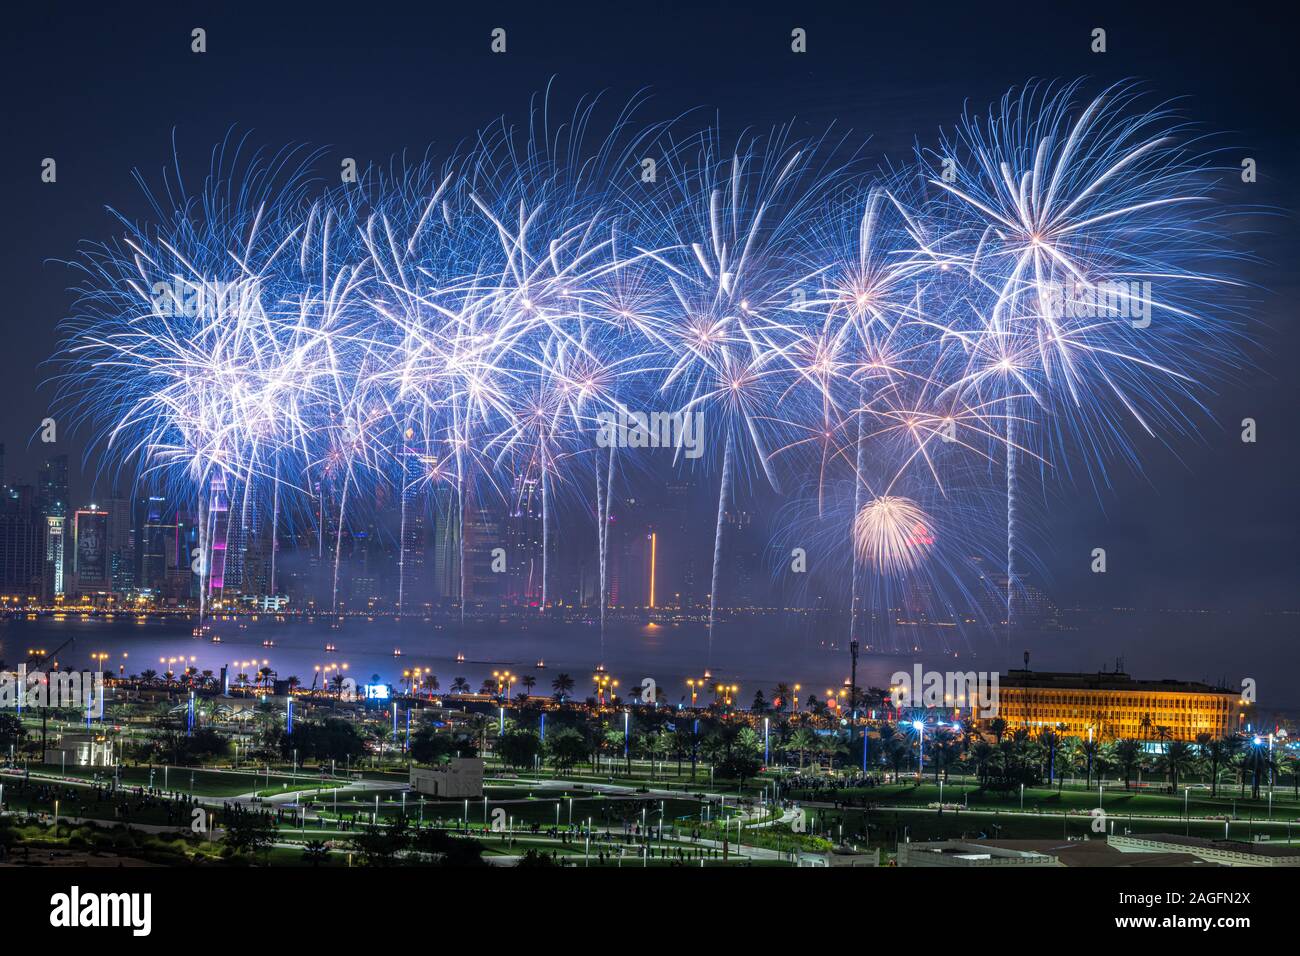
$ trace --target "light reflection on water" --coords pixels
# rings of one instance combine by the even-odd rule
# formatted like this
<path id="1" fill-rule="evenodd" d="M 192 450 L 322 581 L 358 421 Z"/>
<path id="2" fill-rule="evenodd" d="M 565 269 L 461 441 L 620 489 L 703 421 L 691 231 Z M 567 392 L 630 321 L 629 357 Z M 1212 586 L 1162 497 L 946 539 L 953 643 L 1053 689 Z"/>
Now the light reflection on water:
<path id="1" fill-rule="evenodd" d="M 347 663 L 347 673 L 363 684 L 376 674 L 382 682 L 399 684 L 404 668 L 431 668 L 445 691 L 456 677 L 466 677 L 474 690 L 497 668 L 538 678 L 534 693 L 549 693 L 554 676 L 563 671 L 575 678 L 578 697 L 590 693 L 590 676 L 601 661 L 625 694 L 639 687 L 644 677 L 653 677 L 672 702 L 689 699 L 685 679 L 700 678 L 708 667 L 714 679 L 740 684 L 738 702 L 746 706 L 760 688 L 768 698 L 777 683 L 803 684 L 802 696 L 840 687 L 850 674 L 847 646 L 772 619 L 733 621 L 716 627 L 711 667 L 706 659 L 706 629 L 704 623 L 612 623 L 607 626 L 604 654 L 596 624 L 553 622 L 473 622 L 466 627 L 415 618 L 346 618 L 337 628 L 321 621 L 214 621 L 210 627 L 221 643 L 192 637 L 193 623 L 184 620 L 88 619 L 70 613 L 65 619 L 10 620 L 0 623 L 0 656 L 12 669 L 34 648 L 52 652 L 71 639 L 57 656 L 61 668 L 90 669 L 92 654 L 108 653 L 105 669 L 129 674 L 194 666 L 199 672 L 230 666 L 230 675 L 254 672 L 265 663 L 281 677 L 296 676 L 308 687 L 317 667 Z M 940 654 L 861 655 L 857 676 L 860 686 L 887 686 L 889 675 L 914 663 L 943 660 Z"/>

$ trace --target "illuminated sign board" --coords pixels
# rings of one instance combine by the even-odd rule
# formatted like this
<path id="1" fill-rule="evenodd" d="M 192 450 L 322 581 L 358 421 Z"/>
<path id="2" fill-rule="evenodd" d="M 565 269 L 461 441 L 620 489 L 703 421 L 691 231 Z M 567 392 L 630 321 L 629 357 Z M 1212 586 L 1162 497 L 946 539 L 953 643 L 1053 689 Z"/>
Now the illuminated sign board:
<path id="1" fill-rule="evenodd" d="M 388 685 L 384 684 L 364 684 L 365 700 L 384 701 L 390 699 L 390 689 Z"/>

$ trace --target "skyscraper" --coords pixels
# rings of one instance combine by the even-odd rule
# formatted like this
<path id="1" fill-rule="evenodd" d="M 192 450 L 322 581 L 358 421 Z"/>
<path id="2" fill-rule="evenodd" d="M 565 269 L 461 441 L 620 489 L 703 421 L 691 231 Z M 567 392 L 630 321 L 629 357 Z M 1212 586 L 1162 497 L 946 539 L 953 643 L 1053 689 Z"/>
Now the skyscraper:
<path id="1" fill-rule="evenodd" d="M 50 602 L 65 593 L 66 578 L 65 569 L 65 529 L 69 494 L 68 483 L 68 455 L 57 455 L 46 459 L 41 469 L 38 486 L 38 517 L 44 521 L 44 543 L 43 599 Z"/>
<path id="2" fill-rule="evenodd" d="M 44 576 L 45 524 L 36 506 L 36 490 L 30 485 L 4 487 L 0 508 L 0 595 L 22 601 L 40 594 Z"/>
<path id="3" fill-rule="evenodd" d="M 460 586 L 460 531 L 455 490 L 442 484 L 434 492 L 435 512 L 434 516 L 435 530 L 434 560 L 437 598 L 440 603 L 447 605 L 458 604 L 461 598 Z"/>
<path id="4" fill-rule="evenodd" d="M 109 593 L 112 585 L 109 555 L 109 513 L 93 504 L 87 508 L 77 510 L 74 515 L 73 546 L 74 571 L 78 596 L 92 599 L 97 595 Z"/>

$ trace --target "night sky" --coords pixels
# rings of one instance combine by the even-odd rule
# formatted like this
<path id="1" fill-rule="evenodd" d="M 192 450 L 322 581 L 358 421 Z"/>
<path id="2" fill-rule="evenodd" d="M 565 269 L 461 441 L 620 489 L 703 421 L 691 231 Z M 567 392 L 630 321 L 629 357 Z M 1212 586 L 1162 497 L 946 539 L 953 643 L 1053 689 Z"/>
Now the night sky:
<path id="1" fill-rule="evenodd" d="M 1184 97 L 1183 110 L 1259 163 L 1260 181 L 1241 187 L 1240 202 L 1275 208 L 1246 243 L 1262 262 L 1245 275 L 1260 287 L 1250 311 L 1253 366 L 1211 398 L 1199 439 L 1141 443 L 1142 474 L 1115 470 L 1110 492 L 1062 493 L 1042 503 L 1041 555 L 1051 592 L 1059 604 L 1264 610 L 1295 608 L 1298 565 L 1295 543 L 1298 390 L 1292 369 L 1300 342 L 1293 314 L 1300 240 L 1293 219 L 1300 173 L 1292 35 L 1279 12 L 1239 3 L 1144 12 L 1134 3 L 1078 5 L 1078 12 L 1052 10 L 1055 4 L 895 4 L 846 4 L 844 13 L 812 13 L 822 4 L 735 5 L 600 4 L 584 12 L 551 4 L 504 5 L 380 4 L 131 3 L 71 14 L 80 4 L 16 5 L 7 10 L 2 66 L 5 74 L 3 276 L 8 295 L 1 315 L 3 396 L 0 436 L 8 448 L 8 480 L 34 480 L 37 463 L 51 449 L 34 439 L 53 392 L 41 387 L 74 276 L 62 263 L 82 239 L 107 239 L 112 227 L 104 206 L 142 213 L 134 168 L 156 183 L 175 142 L 188 171 L 203 173 L 210 149 L 232 126 L 272 149 L 298 142 L 325 149 L 321 173 L 336 176 L 341 156 L 382 163 L 395 153 L 450 146 L 503 113 L 523 119 L 530 95 L 554 80 L 553 100 L 566 110 L 582 95 L 603 91 L 616 104 L 648 87 L 647 118 L 666 118 L 696 106 L 715 110 L 729 132 L 795 119 L 797 132 L 820 132 L 830 123 L 870 138 L 871 156 L 906 160 L 915 137 L 929 143 L 968 103 L 977 111 L 1026 80 L 1090 78 L 1089 93 L 1118 78 L 1135 77 L 1161 97 Z M 510 31 L 507 55 L 489 53 L 489 32 L 498 25 Z M 1095 25 L 1108 29 L 1109 53 L 1091 54 L 1088 35 Z M 1110 573 L 1088 574 L 1089 551 L 1107 547 Z M 809 53 L 792 55 L 788 39 L 795 25 L 808 30 Z M 107 491 L 74 474 L 73 501 Z M 1258 443 L 1242 444 L 1239 422 L 1248 415 L 1259 423 Z M 190 53 L 190 29 L 207 29 L 208 53 Z M 58 184 L 40 182 L 40 161 L 58 159 Z M 81 459 L 78 436 L 63 433 L 57 448 Z"/>

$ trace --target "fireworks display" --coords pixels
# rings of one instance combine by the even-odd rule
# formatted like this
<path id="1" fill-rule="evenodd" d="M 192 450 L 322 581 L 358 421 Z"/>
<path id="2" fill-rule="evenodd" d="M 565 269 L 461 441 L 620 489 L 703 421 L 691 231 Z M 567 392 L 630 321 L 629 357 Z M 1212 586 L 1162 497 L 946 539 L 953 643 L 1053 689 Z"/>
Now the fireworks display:
<path id="1" fill-rule="evenodd" d="M 1217 245 L 1219 170 L 1195 130 L 1127 85 L 1086 98 L 1077 84 L 1020 90 L 886 172 L 867 168 L 843 141 L 795 141 L 784 128 L 730 142 L 720 130 L 637 123 L 631 107 L 597 137 L 591 103 L 556 125 L 543 105 L 521 133 L 501 122 L 456 156 L 370 171 L 331 188 L 311 180 L 312 154 L 248 154 L 245 142 L 224 142 L 197 194 L 170 176 L 143 223 L 118 217 L 119 238 L 86 247 L 74 263 L 85 276 L 55 364 L 62 412 L 87 429 L 101 458 L 197 507 L 205 594 L 219 585 L 224 520 L 250 511 L 342 536 L 350 503 L 384 497 L 402 502 L 434 489 L 465 548 L 465 515 L 524 493 L 541 496 L 543 608 L 550 600 L 547 543 L 577 509 L 594 515 L 604 618 L 610 497 L 637 467 L 636 448 L 597 444 L 598 417 L 652 411 L 701 421 L 701 456 L 674 449 L 676 467 L 701 471 L 717 498 L 708 641 L 720 606 L 724 514 L 760 484 L 790 499 L 780 540 L 812 545 L 851 582 L 854 622 L 909 577 L 955 581 L 954 565 L 974 554 L 999 554 L 1008 623 L 1031 546 L 1020 503 L 1023 481 L 1104 484 L 1109 465 L 1137 462 L 1132 435 L 1169 440 L 1194 427 L 1202 392 L 1230 365 L 1242 332 L 1231 318 L 1232 254 Z"/>

